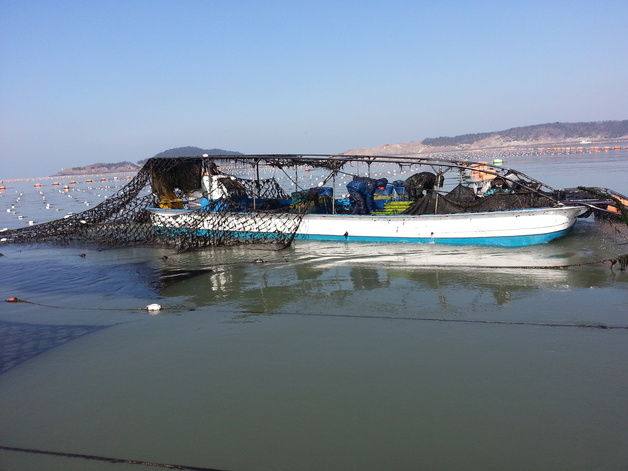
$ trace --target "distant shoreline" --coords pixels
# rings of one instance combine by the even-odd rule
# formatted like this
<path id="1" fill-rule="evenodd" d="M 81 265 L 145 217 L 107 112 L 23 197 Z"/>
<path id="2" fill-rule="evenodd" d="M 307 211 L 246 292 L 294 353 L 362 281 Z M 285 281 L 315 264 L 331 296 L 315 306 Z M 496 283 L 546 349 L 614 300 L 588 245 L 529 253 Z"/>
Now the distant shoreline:
<path id="1" fill-rule="evenodd" d="M 362 154 L 383 155 L 403 154 L 426 155 L 445 153 L 518 152 L 542 153 L 553 152 L 562 152 L 566 153 L 579 152 L 588 152 L 593 153 L 602 151 L 623 150 L 628 149 L 628 136 L 617 139 L 592 139 L 548 141 L 540 142 L 536 141 L 530 142 L 514 142 L 510 144 L 502 144 L 479 146 L 468 145 L 446 146 L 431 146 L 425 145 L 420 142 L 413 142 L 390 144 L 369 148 L 357 148 L 346 151 L 342 155 L 358 155 Z"/>
<path id="2" fill-rule="evenodd" d="M 609 152 L 628 151 L 628 141 L 613 141 L 601 143 L 589 144 L 585 146 L 554 147 L 552 144 L 548 147 L 516 146 L 505 148 L 494 148 L 459 150 L 454 149 L 419 153 L 423 156 L 449 154 L 444 156 L 464 160 L 478 160 L 482 159 L 491 160 L 495 158 L 514 158 L 528 156 L 549 154 L 556 155 L 580 155 L 584 154 L 599 155 Z M 62 180 L 80 177 L 96 177 L 108 175 L 110 176 L 119 175 L 123 176 L 136 174 L 140 167 L 136 170 L 130 171 L 118 171 L 114 170 L 99 172 L 88 171 L 84 173 L 58 174 L 47 176 L 14 178 L 6 179 L 0 178 L 0 182 L 8 183 L 53 180 Z M 614 149 L 617 145 L 621 149 Z M 350 154 L 337 154 L 341 156 Z M 81 167 L 73 167 L 78 170 Z"/>
<path id="3" fill-rule="evenodd" d="M 63 180 L 70 179 L 78 177 L 100 177 L 106 175 L 114 176 L 117 175 L 123 176 L 130 175 L 135 175 L 138 171 L 131 171 L 127 172 L 119 172 L 97 173 L 74 174 L 70 175 L 55 175 L 47 176 L 31 177 L 27 177 L 7 179 L 0 179 L 1 182 L 7 183 L 28 182 L 32 181 Z"/>

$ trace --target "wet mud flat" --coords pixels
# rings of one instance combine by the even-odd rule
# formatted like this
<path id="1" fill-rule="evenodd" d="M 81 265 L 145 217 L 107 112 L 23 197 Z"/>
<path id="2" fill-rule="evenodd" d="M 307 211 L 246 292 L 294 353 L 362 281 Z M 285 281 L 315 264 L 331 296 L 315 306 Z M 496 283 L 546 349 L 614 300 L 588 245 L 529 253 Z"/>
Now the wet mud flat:
<path id="1" fill-rule="evenodd" d="M 292 248 L 277 252 L 228 249 L 179 254 L 146 249 L 99 251 L 55 247 L 5 250 L 0 285 L 3 291 L 42 304 L 2 304 L 0 335 L 22 350 L 0 376 L 2 430 L 0 445 L 220 469 L 341 469 L 412 468 L 419 465 L 441 469 L 470 467 L 524 469 L 537 468 L 620 469 L 625 460 L 626 364 L 628 325 L 625 309 L 628 276 L 603 264 L 564 270 L 523 270 L 512 266 L 554 264 L 601 257 L 581 240 L 594 236 L 586 225 L 561 242 L 507 253 L 505 249 L 297 242 Z M 111 469 L 113 463 L 4 451 L 0 455 L 4 469 Z M 156 316 L 134 309 L 156 301 L 166 308 Z M 138 469 L 141 465 L 123 464 L 115 469 Z"/>

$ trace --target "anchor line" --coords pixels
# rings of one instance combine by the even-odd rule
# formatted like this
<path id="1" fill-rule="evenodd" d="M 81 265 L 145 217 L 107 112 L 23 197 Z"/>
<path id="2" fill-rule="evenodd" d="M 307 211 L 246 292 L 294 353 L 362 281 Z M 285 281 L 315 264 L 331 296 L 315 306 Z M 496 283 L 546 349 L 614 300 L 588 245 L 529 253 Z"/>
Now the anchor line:
<path id="1" fill-rule="evenodd" d="M 339 318 L 358 319 L 396 320 L 409 321 L 421 321 L 426 322 L 449 323 L 495 325 L 542 327 L 569 328 L 581 328 L 611 330 L 628 330 L 628 325 L 610 325 L 599 323 L 562 323 L 540 322 L 512 321 L 472 319 L 460 319 L 429 317 L 411 317 L 393 316 L 369 315 L 335 314 L 313 313 L 280 312 L 246 311 L 246 313 L 272 316 L 279 315 L 288 316 L 311 317 Z"/>
<path id="2" fill-rule="evenodd" d="M 96 461 L 106 462 L 114 464 L 123 464 L 140 465 L 150 467 L 189 471 L 226 471 L 215 468 L 200 467 L 176 464 L 171 464 L 132 459 L 122 458 L 107 457 L 95 455 L 74 453 L 62 452 L 46 450 L 27 448 L 13 447 L 0 445 L 0 450 L 3 450 L 22 453 L 37 454 L 68 458 L 72 458 Z"/>

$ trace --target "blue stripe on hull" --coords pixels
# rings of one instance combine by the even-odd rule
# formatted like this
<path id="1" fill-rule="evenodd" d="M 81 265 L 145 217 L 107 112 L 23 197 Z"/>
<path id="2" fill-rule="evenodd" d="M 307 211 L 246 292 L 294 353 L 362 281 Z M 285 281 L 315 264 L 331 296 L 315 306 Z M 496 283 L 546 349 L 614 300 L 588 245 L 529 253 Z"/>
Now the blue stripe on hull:
<path id="1" fill-rule="evenodd" d="M 519 247 L 546 243 L 567 234 L 572 228 L 545 234 L 516 236 L 492 237 L 450 238 L 417 238 L 393 237 L 349 236 L 345 238 L 344 236 L 311 234 L 296 234 L 295 239 L 303 240 L 357 242 L 398 243 L 428 243 L 458 245 L 476 245 L 510 247 Z M 204 230 L 196 230 L 196 236 L 203 237 L 215 237 L 221 235 L 246 239 L 267 239 L 278 238 L 278 234 L 270 233 L 238 232 L 240 231 L 227 232 Z M 190 229 L 180 228 L 176 229 L 170 228 L 157 227 L 156 230 L 163 235 L 170 236 L 176 236 L 190 232 Z"/>
<path id="2" fill-rule="evenodd" d="M 569 232 L 571 228 L 546 234 L 532 235 L 496 237 L 447 238 L 408 238 L 356 236 L 347 236 L 349 237 L 330 235 L 307 235 L 297 234 L 295 238 L 303 240 L 337 241 L 352 242 L 404 243 L 428 243 L 458 245 L 476 245 L 510 247 L 518 247 L 545 243 L 565 235 Z"/>

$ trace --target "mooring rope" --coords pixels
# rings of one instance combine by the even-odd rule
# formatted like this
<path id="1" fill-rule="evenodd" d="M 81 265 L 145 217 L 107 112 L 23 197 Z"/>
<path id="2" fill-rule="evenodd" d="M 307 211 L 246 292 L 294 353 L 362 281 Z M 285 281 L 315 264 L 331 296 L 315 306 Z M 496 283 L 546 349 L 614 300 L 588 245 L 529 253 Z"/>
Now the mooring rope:
<path id="1" fill-rule="evenodd" d="M 23 453 L 38 454 L 69 458 L 75 458 L 87 460 L 106 462 L 114 464 L 125 464 L 140 465 L 150 467 L 162 468 L 180 470 L 203 471 L 226 471 L 214 468 L 162 463 L 140 460 L 121 458 L 106 457 L 102 456 L 85 454 L 61 452 L 28 448 L 13 447 L 0 445 L 0 450 L 10 451 Z"/>
<path id="2" fill-rule="evenodd" d="M 72 310 L 85 310 L 108 311 L 145 311 L 150 310 L 147 306 L 143 307 L 115 308 L 94 307 L 76 306 L 63 306 L 46 304 L 28 300 L 16 297 L 9 297 L 5 299 L 5 302 L 10 303 L 22 303 L 34 305 L 49 308 L 55 309 Z M 164 309 L 161 305 L 158 310 Z"/>
<path id="3" fill-rule="evenodd" d="M 618 330 L 628 330 L 628 326 L 616 325 L 610 325 L 599 323 L 561 323 L 539 322 L 509 321 L 492 320 L 470 319 L 458 319 L 426 317 L 415 317 L 368 315 L 334 314 L 316 313 L 280 312 L 273 312 L 248 310 L 243 313 L 248 314 L 275 316 L 323 317 L 334 318 L 365 319 L 417 321 L 451 323 L 524 326 L 557 327 L 586 328 Z M 43 304 L 17 298 L 8 298 L 4 301 L 12 303 L 24 303 L 58 309 L 88 309 L 74 306 L 67 307 Z M 142 308 L 89 308 L 96 310 L 119 311 L 147 311 L 146 307 Z M 192 311 L 196 309 L 182 306 L 176 307 L 175 306 L 165 307 L 159 306 L 159 310 L 180 311 Z M 220 310 L 213 312 L 228 314 L 240 314 L 234 311 L 228 311 Z"/>
<path id="4" fill-rule="evenodd" d="M 247 313 L 259 315 L 280 316 L 316 317 L 335 318 L 362 319 L 392 320 L 415 321 L 446 323 L 480 324 L 491 325 L 525 326 L 536 327 L 552 327 L 561 328 L 565 327 L 574 328 L 602 329 L 615 330 L 628 330 L 628 325 L 611 325 L 599 323 L 562 323 L 540 322 L 510 321 L 492 320 L 470 319 L 437 318 L 431 317 L 414 317 L 392 316 L 374 315 L 310 313 L 282 312 L 246 311 Z"/>

